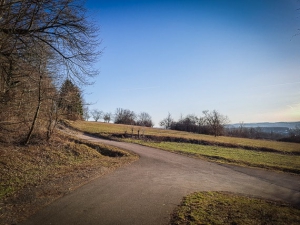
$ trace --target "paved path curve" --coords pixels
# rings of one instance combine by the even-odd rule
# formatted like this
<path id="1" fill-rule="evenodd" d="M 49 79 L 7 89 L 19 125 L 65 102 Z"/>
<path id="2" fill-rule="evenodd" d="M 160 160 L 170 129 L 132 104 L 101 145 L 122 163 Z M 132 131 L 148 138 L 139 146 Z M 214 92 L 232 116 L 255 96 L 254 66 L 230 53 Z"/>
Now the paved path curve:
<path id="1" fill-rule="evenodd" d="M 95 142 L 100 142 L 123 148 L 134 152 L 140 155 L 140 159 L 132 164 L 118 169 L 114 172 L 91 182 L 49 205 L 27 220 L 24 225 L 40 224 L 63 225 L 117 225 L 121 224 L 136 225 L 153 225 L 168 224 L 170 215 L 175 206 L 179 204 L 183 196 L 196 191 L 226 191 L 242 193 L 277 200 L 283 200 L 300 206 L 300 176 L 272 172 L 256 169 L 244 168 L 235 166 L 221 165 L 155 149 L 133 144 L 104 140 L 83 135 L 80 137 Z"/>

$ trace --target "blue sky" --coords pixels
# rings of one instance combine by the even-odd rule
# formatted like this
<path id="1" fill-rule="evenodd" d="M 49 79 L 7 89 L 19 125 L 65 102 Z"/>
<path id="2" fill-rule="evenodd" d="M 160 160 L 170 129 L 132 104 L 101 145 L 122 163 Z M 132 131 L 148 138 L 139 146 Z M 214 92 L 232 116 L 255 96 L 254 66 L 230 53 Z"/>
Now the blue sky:
<path id="1" fill-rule="evenodd" d="M 232 123 L 249 122 L 300 121 L 300 38 L 297 34 L 300 27 L 300 10 L 300 2 L 296 0 L 241 0 L 237 1 L 205 0 L 173 0 L 158 1 L 128 0 L 119 1 L 109 0 L 87 0 L 86 5 L 92 18 L 100 28 L 100 37 L 103 43 L 98 47 L 104 50 L 99 62 L 94 66 L 100 69 L 100 75 L 94 79 L 95 85 L 84 87 L 85 100 L 92 104 L 89 108 L 114 113 L 116 108 L 124 108 L 137 112 L 148 112 L 156 125 L 170 112 L 174 120 L 191 113 L 201 117 L 203 110 L 217 110 L 228 117 Z"/>

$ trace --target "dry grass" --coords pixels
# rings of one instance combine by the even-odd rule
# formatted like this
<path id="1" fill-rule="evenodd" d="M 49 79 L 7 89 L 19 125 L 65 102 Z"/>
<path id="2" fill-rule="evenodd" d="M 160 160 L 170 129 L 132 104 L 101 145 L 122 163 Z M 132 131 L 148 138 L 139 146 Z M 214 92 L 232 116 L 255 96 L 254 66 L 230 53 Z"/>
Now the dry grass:
<path id="1" fill-rule="evenodd" d="M 172 216 L 171 223 L 169 224 L 176 225 L 217 224 L 228 225 L 238 224 L 249 225 L 265 224 L 266 225 L 293 225 L 300 224 L 300 209 L 293 208 L 292 206 L 279 202 L 269 201 L 227 193 L 215 192 L 200 192 L 189 195 L 183 199 L 182 203 L 177 207 Z"/>
<path id="2" fill-rule="evenodd" d="M 224 136 L 216 137 L 208 135 L 197 134 L 186 132 L 177 131 L 160 129 L 156 128 L 150 128 L 134 126 L 96 122 L 77 121 L 75 122 L 68 122 L 70 126 L 71 126 L 82 131 L 97 135 L 103 136 L 118 135 L 131 134 L 132 128 L 135 135 L 137 134 L 138 130 L 140 130 L 140 134 L 143 134 L 147 136 L 154 136 L 159 138 L 163 140 L 162 137 L 167 137 L 180 138 L 190 140 L 196 140 L 208 142 L 212 144 L 226 144 L 234 146 L 255 148 L 260 149 L 264 148 L 282 152 L 294 152 L 300 154 L 300 143 L 292 143 L 282 142 L 263 140 L 259 140 L 243 138 L 227 137 Z"/>
<path id="3" fill-rule="evenodd" d="M 131 136 L 132 128 L 135 138 L 123 138 L 122 140 L 173 152 L 177 152 L 183 154 L 219 162 L 245 166 L 257 167 L 297 174 L 300 174 L 300 144 L 296 143 L 291 143 L 241 138 L 225 137 L 217 137 L 176 131 L 151 128 L 144 128 L 135 126 L 111 124 L 96 122 L 88 122 L 79 121 L 75 122 L 68 122 L 70 126 L 74 127 L 79 130 L 103 137 L 114 137 Z M 146 138 L 136 139 L 137 130 L 140 130 L 140 135 L 151 136 L 151 138 Z M 197 142 L 192 140 L 199 140 L 199 144 L 186 143 L 189 142 Z M 162 141 L 164 140 L 172 140 L 170 141 Z M 204 141 L 205 145 L 202 144 Z"/>
<path id="4" fill-rule="evenodd" d="M 33 213 L 46 204 L 87 182 L 95 178 L 111 171 L 122 165 L 129 163 L 137 159 L 137 156 L 126 152 L 118 148 L 99 144 L 93 144 L 97 149 L 90 147 L 87 143 L 75 142 L 64 136 L 56 136 L 49 145 L 43 143 L 26 146 L 15 146 L 2 144 L 0 150 L 0 176 L 1 180 L 0 189 L 0 224 L 12 224 L 21 221 Z M 112 153 L 115 157 L 111 157 L 101 154 L 103 151 Z"/>

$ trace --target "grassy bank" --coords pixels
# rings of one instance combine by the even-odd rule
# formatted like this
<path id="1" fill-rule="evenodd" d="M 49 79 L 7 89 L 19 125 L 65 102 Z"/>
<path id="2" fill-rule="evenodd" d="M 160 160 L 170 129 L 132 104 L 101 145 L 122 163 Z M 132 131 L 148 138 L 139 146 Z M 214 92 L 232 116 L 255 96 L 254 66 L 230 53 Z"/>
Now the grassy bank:
<path id="1" fill-rule="evenodd" d="M 200 192 L 191 194 L 184 198 L 182 202 L 175 210 L 172 216 L 170 224 L 175 225 L 211 224 L 229 225 L 236 224 L 251 225 L 262 224 L 279 225 L 286 224 L 293 225 L 300 224 L 300 210 L 283 203 L 270 201 L 227 193 L 215 192 Z"/>
<path id="2" fill-rule="evenodd" d="M 57 136 L 49 143 L 42 143 L 25 146 L 18 146 L 5 144 L 1 144 L 0 153 L 0 175 L 1 179 L 0 188 L 0 224 L 14 224 L 22 220 L 42 207 L 57 198 L 67 193 L 90 180 L 107 173 L 122 165 L 129 163 L 137 159 L 137 156 L 124 151 L 118 148 L 99 144 L 94 144 L 90 145 L 87 143 L 72 140 L 65 136 Z"/>

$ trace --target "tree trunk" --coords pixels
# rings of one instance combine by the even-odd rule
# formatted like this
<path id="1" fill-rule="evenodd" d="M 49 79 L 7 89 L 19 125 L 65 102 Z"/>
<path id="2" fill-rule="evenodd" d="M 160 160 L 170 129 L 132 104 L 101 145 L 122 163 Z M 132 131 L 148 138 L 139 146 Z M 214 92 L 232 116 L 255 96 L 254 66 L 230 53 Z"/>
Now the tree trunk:
<path id="1" fill-rule="evenodd" d="M 58 121 L 58 111 L 55 100 L 52 99 L 52 104 L 50 112 L 49 117 L 47 132 L 47 141 L 49 141 L 54 131 Z"/>
<path id="2" fill-rule="evenodd" d="M 37 120 L 41 105 L 41 84 L 42 76 L 40 76 L 38 87 L 38 103 L 35 113 L 29 132 L 25 141 L 24 142 L 24 143 L 26 146 L 29 142 L 31 137 Z"/>

